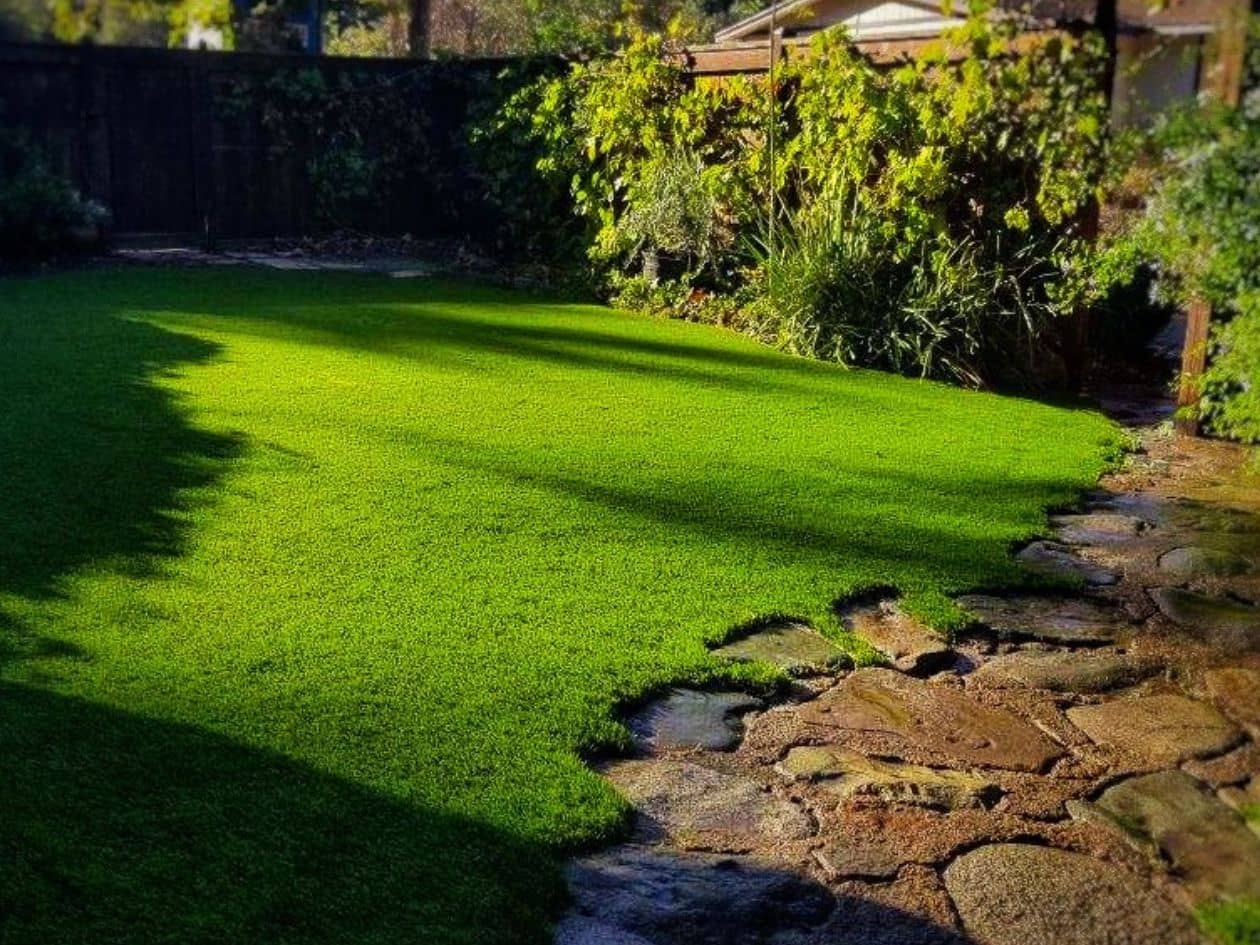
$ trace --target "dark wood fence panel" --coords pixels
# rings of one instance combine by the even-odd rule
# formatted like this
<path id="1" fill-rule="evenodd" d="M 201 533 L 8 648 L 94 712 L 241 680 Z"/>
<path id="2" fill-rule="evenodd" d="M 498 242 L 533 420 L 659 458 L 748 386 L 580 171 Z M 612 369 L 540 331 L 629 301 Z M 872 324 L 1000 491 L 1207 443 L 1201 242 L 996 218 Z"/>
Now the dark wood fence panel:
<path id="1" fill-rule="evenodd" d="M 109 155 L 111 190 L 107 202 L 113 211 L 114 225 L 122 232 L 193 232 L 199 229 L 194 168 L 193 124 L 200 119 L 190 100 L 190 78 L 187 71 L 179 68 L 154 68 L 146 69 L 110 68 L 106 72 Z"/>
<path id="2" fill-rule="evenodd" d="M 109 207 L 115 233 L 156 233 L 234 237 L 280 236 L 310 233 L 321 225 L 315 195 L 306 176 L 306 157 L 270 141 L 257 112 L 238 113 L 219 107 L 241 77 L 265 77 L 284 70 L 319 69 L 332 86 L 340 73 L 381 76 L 416 88 L 412 102 L 426 117 L 433 155 L 416 165 L 414 177 L 396 183 L 372 210 L 372 230 L 421 236 L 470 235 L 469 228 L 487 225 L 484 211 L 479 213 L 464 140 L 470 97 L 503 67 L 501 60 L 442 63 L 144 49 L 0 45 L 0 123 L 24 127 L 56 168 L 86 194 Z"/>

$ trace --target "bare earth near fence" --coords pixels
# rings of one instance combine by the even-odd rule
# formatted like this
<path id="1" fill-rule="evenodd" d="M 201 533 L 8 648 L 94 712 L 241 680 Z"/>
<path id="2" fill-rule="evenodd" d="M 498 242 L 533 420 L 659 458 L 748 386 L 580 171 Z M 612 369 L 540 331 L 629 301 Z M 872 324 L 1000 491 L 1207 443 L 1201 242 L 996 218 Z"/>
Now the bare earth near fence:
<path id="1" fill-rule="evenodd" d="M 732 942 L 1065 945 L 1200 942 L 1195 909 L 1260 897 L 1260 825 L 1241 814 L 1260 799 L 1260 550 L 1260 492 L 1241 478 L 1241 453 L 1227 444 L 1176 439 L 1149 427 L 1141 431 L 1145 449 L 1089 497 L 1080 513 L 1054 517 L 1044 540 L 1020 553 L 1032 569 L 1080 577 L 1084 589 L 1073 595 L 972 595 L 960 601 L 980 622 L 950 647 L 900 612 L 894 598 L 854 607 L 846 622 L 889 658 L 890 668 L 836 671 L 837 651 L 806 627 L 773 627 L 724 648 L 722 656 L 776 662 L 796 679 L 788 695 L 770 706 L 737 694 L 677 690 L 631 718 L 639 753 L 601 768 L 637 810 L 630 841 L 577 859 L 568 870 L 574 905 L 557 932 L 561 945 L 700 945 Z"/>

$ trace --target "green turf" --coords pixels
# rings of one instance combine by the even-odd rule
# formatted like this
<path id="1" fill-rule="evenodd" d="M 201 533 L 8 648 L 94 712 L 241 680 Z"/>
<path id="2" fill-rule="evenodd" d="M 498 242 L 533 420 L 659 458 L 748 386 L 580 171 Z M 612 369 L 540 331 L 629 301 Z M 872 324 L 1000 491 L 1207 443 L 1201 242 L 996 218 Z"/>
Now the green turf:
<path id="1" fill-rule="evenodd" d="M 616 796 L 582 765 L 577 750 L 621 739 L 613 706 L 656 685 L 714 670 L 704 644 L 761 615 L 784 612 L 826 623 L 835 598 L 874 585 L 898 585 L 916 610 L 948 623 L 945 593 L 1015 580 L 1007 545 L 1043 526 L 1043 510 L 1092 482 L 1117 444 L 1115 429 L 1097 415 L 788 358 L 716 328 L 644 319 L 487 287 L 340 274 L 128 269 L 0 281 L 0 942 L 541 942 L 562 897 L 556 854 L 615 833 L 624 812 Z"/>
<path id="2" fill-rule="evenodd" d="M 1220 945 L 1260 945 L 1260 900 L 1240 900 L 1232 902 L 1212 902 L 1199 906 L 1196 912 L 1201 928 Z"/>

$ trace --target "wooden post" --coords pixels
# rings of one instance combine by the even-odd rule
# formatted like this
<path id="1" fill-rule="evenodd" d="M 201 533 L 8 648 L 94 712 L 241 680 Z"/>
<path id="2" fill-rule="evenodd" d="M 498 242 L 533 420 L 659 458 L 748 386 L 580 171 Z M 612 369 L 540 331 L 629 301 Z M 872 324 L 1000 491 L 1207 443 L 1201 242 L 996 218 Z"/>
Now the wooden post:
<path id="1" fill-rule="evenodd" d="M 1199 431 L 1199 412 L 1200 382 L 1206 366 L 1211 310 L 1209 303 L 1199 297 L 1190 302 L 1186 309 L 1186 328 L 1182 359 L 1175 426 L 1178 433 L 1189 436 L 1197 436 Z"/>
<path id="2" fill-rule="evenodd" d="M 1214 31 L 1206 41 L 1204 60 L 1200 81 L 1200 91 L 1223 104 L 1234 106 L 1239 104 L 1245 64 L 1248 22 L 1250 11 L 1250 0 L 1225 0 L 1220 3 Z"/>

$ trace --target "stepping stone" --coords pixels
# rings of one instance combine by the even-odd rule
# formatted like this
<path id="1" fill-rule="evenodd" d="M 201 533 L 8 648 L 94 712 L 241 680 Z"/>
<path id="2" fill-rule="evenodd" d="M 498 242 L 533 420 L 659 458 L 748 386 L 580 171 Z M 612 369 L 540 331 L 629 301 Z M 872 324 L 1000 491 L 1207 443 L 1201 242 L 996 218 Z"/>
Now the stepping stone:
<path id="1" fill-rule="evenodd" d="M 1101 645 L 1115 642 L 1133 629 L 1126 616 L 1115 607 L 1080 598 L 1029 596 L 1000 597 L 984 595 L 963 595 L 956 599 L 957 603 L 1000 637 L 1031 639 L 1066 645 Z"/>
<path id="2" fill-rule="evenodd" d="M 637 811 L 651 841 L 667 838 L 682 847 L 748 851 L 759 843 L 804 839 L 815 830 L 811 818 L 799 807 L 770 793 L 759 783 L 747 777 L 723 773 L 688 762 L 657 760 L 619 762 L 605 772 L 607 778 L 626 795 Z"/>
<path id="3" fill-rule="evenodd" d="M 970 939 L 982 945 L 1194 945 L 1201 942 L 1193 923 L 1135 876 L 1117 866 L 1083 854 L 1027 844 L 997 844 L 978 848 L 958 858 L 944 872 L 945 883 Z"/>
<path id="4" fill-rule="evenodd" d="M 1067 546 L 1045 541 L 1039 541 L 1029 544 L 1014 556 L 1028 570 L 1045 576 L 1083 582 L 1096 587 L 1117 584 L 1118 578 L 1114 572 L 1078 557 Z"/>
<path id="5" fill-rule="evenodd" d="M 556 926 L 553 934 L 552 945 L 655 945 L 643 937 L 600 921 L 576 914 L 568 914 Z"/>
<path id="6" fill-rule="evenodd" d="M 1101 704 L 1071 708 L 1067 713 L 1069 720 L 1098 744 L 1144 760 L 1154 766 L 1172 766 L 1189 759 L 1222 753 L 1235 746 L 1242 736 L 1241 731 L 1208 704 L 1174 694 L 1162 694 L 1133 699 L 1122 699 Z"/>
<path id="7" fill-rule="evenodd" d="M 968 682 L 974 681 L 1001 688 L 1020 687 L 1067 693 L 1098 693 L 1133 684 L 1158 672 L 1161 667 L 1157 662 L 1114 653 L 1093 653 L 1074 651 L 1020 651 L 996 657 L 984 664 L 968 677 Z"/>
<path id="8" fill-rule="evenodd" d="M 803 877 L 746 858 L 697 853 L 680 853 L 625 845 L 572 863 L 567 872 L 574 907 L 563 925 L 594 927 L 607 938 L 567 939 L 571 945 L 620 945 L 644 940 L 659 945 L 728 945 L 735 942 L 795 943 L 824 922 L 835 908 L 835 898 L 822 886 Z"/>
<path id="9" fill-rule="evenodd" d="M 1239 784 L 1254 776 L 1260 776 L 1260 746 L 1255 742 L 1248 742 L 1226 754 L 1208 759 L 1192 760 L 1183 764 L 1182 769 L 1193 777 L 1215 788 Z"/>
<path id="10" fill-rule="evenodd" d="M 840 905 L 812 945 L 968 945 L 958 928 L 955 911 L 941 880 L 931 868 L 922 866 L 905 867 L 892 882 L 872 883 L 854 879 L 840 882 L 836 889 Z"/>
<path id="11" fill-rule="evenodd" d="M 845 622 L 849 629 L 886 657 L 896 669 L 913 674 L 928 674 L 951 666 L 955 658 L 953 652 L 940 635 L 932 631 L 915 619 L 904 614 L 890 601 L 878 606 L 860 609 L 847 616 Z"/>
<path id="12" fill-rule="evenodd" d="M 816 781 L 827 791 L 844 798 L 860 796 L 877 798 L 888 803 L 898 803 L 945 810 L 991 807 L 1003 794 L 995 784 L 980 775 L 874 759 L 837 746 L 800 746 L 791 749 L 775 769 L 789 779 Z"/>
<path id="13" fill-rule="evenodd" d="M 851 836 L 840 832 L 836 837 L 814 852 L 814 857 L 830 878 L 856 878 L 876 880 L 886 880 L 895 877 L 902 866 L 911 861 L 900 851 L 895 838 L 886 836 Z"/>
<path id="14" fill-rule="evenodd" d="M 1164 616 L 1183 627 L 1200 633 L 1208 642 L 1218 646 L 1249 651 L 1260 649 L 1260 608 L 1237 601 L 1213 597 L 1177 588 L 1167 587 L 1150 590 L 1150 595 Z"/>
<path id="15" fill-rule="evenodd" d="M 1173 549 L 1160 556 L 1158 563 L 1160 569 L 1175 575 L 1185 577 L 1230 577 L 1246 574 L 1253 570 L 1251 563 L 1240 555 L 1227 551 L 1196 546 L 1187 546 Z"/>
<path id="16" fill-rule="evenodd" d="M 686 749 L 730 750 L 738 744 L 743 735 L 742 715 L 761 706 L 761 700 L 743 693 L 731 692 L 708 692 L 686 689 L 675 689 L 666 697 L 651 703 L 630 719 L 629 725 L 632 733 L 641 746 L 650 751 Z"/>
<path id="17" fill-rule="evenodd" d="M 791 675 L 804 676 L 828 672 L 846 665 L 849 661 L 844 651 L 809 627 L 791 624 L 768 627 L 715 649 L 713 655 L 738 662 L 757 661 L 771 663 Z"/>
<path id="18" fill-rule="evenodd" d="M 1062 754 L 1061 749 L 1034 727 L 1006 711 L 982 705 L 956 689 L 908 677 L 887 669 L 862 669 L 850 675 L 837 686 L 801 708 L 799 715 L 802 721 L 834 737 L 878 735 L 924 753 L 967 764 L 1033 772 L 1040 771 Z"/>
<path id="19" fill-rule="evenodd" d="M 1224 668 L 1207 671 L 1204 675 L 1204 683 L 1211 698 L 1226 714 L 1241 725 L 1255 739 L 1260 740 L 1260 671 L 1242 668 Z"/>
<path id="20" fill-rule="evenodd" d="M 1096 806 L 1115 820 L 1116 827 L 1156 845 L 1197 899 L 1228 897 L 1260 897 L 1260 837 L 1250 831 L 1241 815 L 1228 807 L 1196 780 L 1180 771 L 1166 771 L 1127 780 L 1104 791 Z"/>
<path id="21" fill-rule="evenodd" d="M 1056 528 L 1058 539 L 1066 545 L 1093 545 L 1118 543 L 1130 540 L 1138 536 L 1148 526 L 1144 520 L 1135 516 L 1109 512 L 1092 512 L 1085 514 L 1061 515 L 1051 517 L 1051 524 Z"/>

